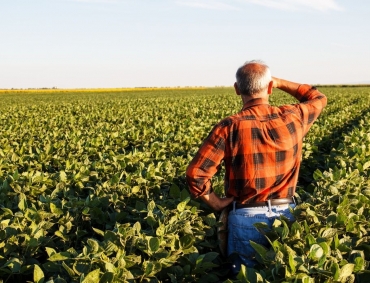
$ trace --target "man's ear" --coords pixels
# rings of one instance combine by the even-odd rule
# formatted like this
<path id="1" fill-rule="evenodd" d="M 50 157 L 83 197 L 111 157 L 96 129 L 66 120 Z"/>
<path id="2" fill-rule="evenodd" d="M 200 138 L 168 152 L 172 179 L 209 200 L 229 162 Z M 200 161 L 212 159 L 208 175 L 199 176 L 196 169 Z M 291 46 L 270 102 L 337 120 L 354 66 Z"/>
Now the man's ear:
<path id="1" fill-rule="evenodd" d="M 234 86 L 234 88 L 237 95 L 241 95 L 237 84 L 235 81 Z"/>
<path id="2" fill-rule="evenodd" d="M 273 86 L 273 81 L 270 81 L 268 85 L 268 94 L 271 95 L 272 94 Z"/>

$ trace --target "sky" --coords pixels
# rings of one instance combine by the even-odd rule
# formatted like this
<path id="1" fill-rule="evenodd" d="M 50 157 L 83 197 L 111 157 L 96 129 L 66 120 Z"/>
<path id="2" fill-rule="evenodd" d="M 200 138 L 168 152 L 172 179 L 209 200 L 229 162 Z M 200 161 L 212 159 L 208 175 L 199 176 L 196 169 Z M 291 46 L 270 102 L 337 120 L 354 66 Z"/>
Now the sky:
<path id="1" fill-rule="evenodd" d="M 235 80 L 235 71 L 247 60 L 263 60 L 270 68 L 273 76 L 301 83 L 318 84 L 347 84 L 370 83 L 370 1 L 326 0 L 109 0 L 0 0 L 0 88 L 92 88 L 202 86 L 232 86 Z"/>

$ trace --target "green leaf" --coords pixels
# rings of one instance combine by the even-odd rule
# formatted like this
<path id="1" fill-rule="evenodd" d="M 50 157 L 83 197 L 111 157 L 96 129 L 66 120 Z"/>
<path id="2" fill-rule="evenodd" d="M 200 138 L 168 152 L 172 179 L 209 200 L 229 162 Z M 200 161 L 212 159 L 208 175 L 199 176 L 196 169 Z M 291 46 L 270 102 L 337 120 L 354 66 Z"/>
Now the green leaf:
<path id="1" fill-rule="evenodd" d="M 53 283 L 66 283 L 68 282 L 64 279 L 59 277 L 55 278 L 54 278 L 52 282 L 48 281 L 47 283 L 50 283 L 48 282 Z"/>
<path id="2" fill-rule="evenodd" d="M 75 274 L 81 275 L 86 273 L 90 271 L 91 269 L 91 261 L 83 260 L 77 260 L 79 261 L 75 261 L 73 265 L 73 270 L 77 273 Z"/>
<path id="3" fill-rule="evenodd" d="M 304 227 L 304 231 L 307 233 L 305 234 L 310 234 L 310 228 L 306 220 L 303 221 Z"/>
<path id="4" fill-rule="evenodd" d="M 295 274 L 296 270 L 296 264 L 293 258 L 293 255 L 290 253 L 289 252 L 288 259 L 289 267 L 292 274 Z"/>
<path id="5" fill-rule="evenodd" d="M 61 261 L 65 260 L 70 259 L 71 256 L 70 253 L 66 252 L 62 252 L 54 254 L 47 259 L 50 261 Z"/>
<path id="6" fill-rule="evenodd" d="M 195 242 L 195 240 L 194 236 L 188 234 L 180 238 L 180 245 L 183 250 L 184 250 L 188 249 L 192 247 L 194 242 Z"/>
<path id="7" fill-rule="evenodd" d="M 152 276 L 161 270 L 161 264 L 159 262 L 145 261 L 144 260 L 143 266 L 144 270 L 144 274 L 149 277 Z"/>
<path id="8" fill-rule="evenodd" d="M 138 186 L 134 186 L 131 188 L 131 192 L 134 194 L 136 194 L 140 192 L 140 187 Z"/>
<path id="9" fill-rule="evenodd" d="M 190 200 L 190 198 L 188 198 L 178 204 L 177 206 L 177 210 L 180 212 L 184 211 L 187 205 L 187 204 Z"/>
<path id="10" fill-rule="evenodd" d="M 100 248 L 98 241 L 97 241 L 94 239 L 88 239 L 87 242 L 89 246 L 90 246 L 92 250 L 91 252 L 93 253 L 97 253 L 99 250 L 99 246 Z"/>
<path id="11" fill-rule="evenodd" d="M 173 183 L 170 188 L 169 194 L 170 196 L 171 197 L 175 199 L 181 198 L 180 197 L 180 190 L 178 186 L 177 185 Z"/>
<path id="12" fill-rule="evenodd" d="M 370 167 L 370 161 L 368 161 L 364 163 L 363 166 L 363 170 L 365 170 Z"/>
<path id="13" fill-rule="evenodd" d="M 265 247 L 255 242 L 251 241 L 249 241 L 253 249 L 260 255 L 263 260 L 266 260 L 266 254 L 268 251 L 269 250 Z"/>
<path id="14" fill-rule="evenodd" d="M 146 206 L 143 202 L 139 201 L 136 201 L 135 208 L 136 210 L 140 212 L 145 211 L 146 211 Z"/>
<path id="15" fill-rule="evenodd" d="M 316 243 L 316 239 L 312 236 L 314 235 L 308 234 L 305 239 L 306 239 L 306 243 L 310 246 L 311 246 Z"/>
<path id="16" fill-rule="evenodd" d="M 158 228 L 156 230 L 156 235 L 159 236 L 164 236 L 165 234 L 165 226 L 164 224 L 160 224 Z"/>
<path id="17" fill-rule="evenodd" d="M 85 279 L 81 282 L 84 283 L 95 283 L 99 282 L 100 276 L 100 269 L 96 269 L 92 271 L 84 278 Z"/>
<path id="18" fill-rule="evenodd" d="M 26 198 L 25 194 L 21 193 L 20 195 L 19 193 L 19 199 L 18 208 L 22 211 L 24 212 L 28 207 L 26 200 Z"/>
<path id="19" fill-rule="evenodd" d="M 317 168 L 314 172 L 313 177 L 315 181 L 317 181 L 322 178 L 323 178 L 323 176 L 322 172 L 318 169 Z"/>
<path id="20" fill-rule="evenodd" d="M 281 234 L 281 239 L 283 240 L 287 238 L 289 234 L 289 229 L 285 221 L 282 221 L 283 225 L 283 228 Z"/>
<path id="21" fill-rule="evenodd" d="M 67 182 L 67 176 L 65 172 L 64 171 L 60 171 L 59 174 L 59 180 L 62 182 Z"/>
<path id="22" fill-rule="evenodd" d="M 147 223 L 152 227 L 156 226 L 157 224 L 157 223 L 156 219 L 152 216 L 147 216 L 146 219 Z"/>
<path id="23" fill-rule="evenodd" d="M 155 202 L 152 200 L 152 202 L 151 200 L 147 206 L 147 210 L 149 211 L 153 211 L 156 206 Z"/>
<path id="24" fill-rule="evenodd" d="M 114 281 L 114 273 L 110 272 L 105 272 L 103 276 L 101 278 L 99 283 L 113 283 Z"/>
<path id="25" fill-rule="evenodd" d="M 68 237 L 62 233 L 62 232 L 58 230 L 57 232 L 56 230 L 54 234 L 59 237 L 65 241 L 68 241 Z"/>
<path id="26" fill-rule="evenodd" d="M 324 238 L 331 238 L 335 236 L 336 234 L 337 236 L 337 229 L 333 228 L 328 228 L 322 233 L 321 237 Z"/>
<path id="27" fill-rule="evenodd" d="M 247 279 L 247 270 L 246 266 L 242 264 L 239 272 L 237 275 L 237 279 L 241 281 L 242 282 L 248 282 Z"/>
<path id="28" fill-rule="evenodd" d="M 96 228 L 92 228 L 94 232 L 101 236 L 104 236 L 104 232 L 101 230 Z"/>
<path id="29" fill-rule="evenodd" d="M 340 244 L 339 239 L 337 233 L 335 236 L 334 234 L 334 239 L 332 243 L 332 249 L 336 250 L 339 246 Z"/>
<path id="30" fill-rule="evenodd" d="M 216 225 L 217 221 L 216 217 L 215 216 L 212 212 L 211 214 L 208 214 L 204 219 L 207 225 L 212 227 L 212 226 Z"/>
<path id="31" fill-rule="evenodd" d="M 140 234 L 141 230 L 141 226 L 140 222 L 136 222 L 133 226 L 133 228 L 136 232 L 136 234 Z"/>
<path id="32" fill-rule="evenodd" d="M 55 249 L 49 247 L 45 247 L 45 249 L 49 257 L 55 254 L 56 254 L 56 253 Z"/>
<path id="33" fill-rule="evenodd" d="M 43 283 L 45 279 L 45 278 L 44 274 L 42 270 L 38 265 L 34 265 L 34 268 L 33 279 L 35 283 Z"/>
<path id="34" fill-rule="evenodd" d="M 188 191 L 189 190 L 183 189 L 180 194 L 180 200 L 182 201 L 186 201 L 188 198 L 190 201 L 190 195 Z"/>
<path id="35" fill-rule="evenodd" d="M 339 278 L 345 278 L 349 276 L 353 273 L 354 269 L 354 264 L 350 263 L 346 264 L 340 269 Z"/>
<path id="36" fill-rule="evenodd" d="M 82 214 L 88 216 L 90 211 L 90 207 L 84 207 L 83 211 L 82 209 Z"/>
<path id="37" fill-rule="evenodd" d="M 320 245 L 316 244 L 313 244 L 310 249 L 310 251 L 309 256 L 312 260 L 317 261 L 322 257 L 324 253 L 323 249 Z"/>
<path id="38" fill-rule="evenodd" d="M 346 231 L 349 232 L 351 232 L 355 230 L 357 228 L 355 228 L 356 226 L 355 221 L 352 219 L 354 218 L 350 218 L 347 223 L 346 227 Z"/>
<path id="39" fill-rule="evenodd" d="M 364 259 L 361 257 L 356 257 L 354 260 L 354 267 L 353 272 L 356 273 L 364 269 L 364 265 L 365 263 Z"/>
<path id="40" fill-rule="evenodd" d="M 317 243 L 322 247 L 324 255 L 326 256 L 330 255 L 330 251 L 331 253 L 329 245 L 328 246 L 327 242 L 319 242 L 321 243 Z"/>
<path id="41" fill-rule="evenodd" d="M 310 279 L 312 278 L 310 277 L 306 274 L 302 273 L 300 273 L 295 277 L 295 281 L 293 282 L 309 283 L 314 283 L 314 281 Z"/>
<path id="42" fill-rule="evenodd" d="M 338 280 L 339 279 L 340 271 L 339 264 L 337 262 L 333 262 L 333 263 L 330 269 L 331 269 L 331 271 L 333 274 L 333 278 L 334 280 Z"/>
<path id="43" fill-rule="evenodd" d="M 298 222 L 296 221 L 292 223 L 291 228 L 291 234 L 297 236 L 295 235 L 300 236 L 301 232 L 302 232 L 302 228 Z"/>
<path id="44" fill-rule="evenodd" d="M 155 252 L 159 249 L 160 245 L 160 240 L 156 237 L 152 237 L 151 239 L 150 237 L 149 244 L 149 249 L 151 252 Z"/>
<path id="45" fill-rule="evenodd" d="M 118 184 L 120 181 L 120 173 L 118 173 L 114 175 L 113 176 L 110 180 L 111 185 Z"/>
<path id="46" fill-rule="evenodd" d="M 0 208 L 5 212 L 3 215 L 3 216 L 6 215 L 13 216 L 14 215 L 12 210 L 7 208 L 2 208 L 4 207 Z"/>
<path id="47" fill-rule="evenodd" d="M 20 272 L 22 263 L 21 262 L 18 258 L 13 258 L 9 260 L 2 266 L 2 268 L 7 267 L 9 268 L 12 273 L 18 273 Z"/>
<path id="48" fill-rule="evenodd" d="M 206 253 L 203 259 L 203 262 L 211 262 L 217 258 L 219 254 L 215 252 L 210 252 Z"/>
<path id="49" fill-rule="evenodd" d="M 75 273 L 63 260 L 62 265 L 63 267 L 67 272 L 72 279 L 75 275 Z"/>
<path id="50" fill-rule="evenodd" d="M 50 211 L 54 214 L 58 215 L 62 215 L 64 214 L 62 209 L 58 208 L 54 203 L 50 203 Z"/>

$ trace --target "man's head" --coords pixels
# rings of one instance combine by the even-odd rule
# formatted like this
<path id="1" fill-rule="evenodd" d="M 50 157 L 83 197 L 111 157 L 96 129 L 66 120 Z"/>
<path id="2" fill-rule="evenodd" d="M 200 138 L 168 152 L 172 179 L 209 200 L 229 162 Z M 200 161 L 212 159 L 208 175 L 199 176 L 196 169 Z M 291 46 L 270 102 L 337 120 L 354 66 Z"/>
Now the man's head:
<path id="1" fill-rule="evenodd" d="M 270 94 L 268 90 L 269 90 L 269 85 L 272 81 L 271 73 L 268 66 L 264 62 L 256 60 L 247 62 L 238 69 L 236 73 L 236 79 L 235 88 L 237 93 L 246 96 L 254 96 L 258 94 Z"/>

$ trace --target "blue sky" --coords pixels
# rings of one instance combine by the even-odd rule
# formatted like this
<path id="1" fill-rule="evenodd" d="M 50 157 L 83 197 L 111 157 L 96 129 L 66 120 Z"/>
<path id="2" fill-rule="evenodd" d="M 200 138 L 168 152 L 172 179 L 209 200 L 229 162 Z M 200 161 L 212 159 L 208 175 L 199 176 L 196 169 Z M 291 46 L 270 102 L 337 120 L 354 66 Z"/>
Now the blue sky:
<path id="1" fill-rule="evenodd" d="M 273 75 L 301 83 L 324 84 L 370 83 L 370 2 L 363 0 L 353 1 L 323 0 L 142 0 L 4 0 L 0 2 L 0 88 L 36 88 L 40 87 L 83 88 L 170 86 L 231 86 L 234 82 L 236 69 L 247 60 L 258 59 L 265 61 L 270 67 Z"/>

